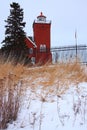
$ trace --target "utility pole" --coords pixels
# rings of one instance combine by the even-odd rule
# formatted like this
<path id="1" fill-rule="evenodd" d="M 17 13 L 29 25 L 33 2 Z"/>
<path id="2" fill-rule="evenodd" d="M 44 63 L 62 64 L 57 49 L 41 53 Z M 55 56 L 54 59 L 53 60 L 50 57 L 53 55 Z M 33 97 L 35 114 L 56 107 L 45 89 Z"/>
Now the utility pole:
<path id="1" fill-rule="evenodd" d="M 77 30 L 75 30 L 75 40 L 76 52 L 76 63 L 77 61 Z"/>

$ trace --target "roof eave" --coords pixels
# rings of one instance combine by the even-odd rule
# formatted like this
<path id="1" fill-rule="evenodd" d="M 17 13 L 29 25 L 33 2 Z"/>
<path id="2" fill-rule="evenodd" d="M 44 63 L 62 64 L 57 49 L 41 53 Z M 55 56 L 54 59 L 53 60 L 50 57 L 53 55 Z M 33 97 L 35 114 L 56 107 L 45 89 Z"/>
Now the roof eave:
<path id="1" fill-rule="evenodd" d="M 37 45 L 34 43 L 36 42 L 34 42 L 27 36 L 26 38 L 33 44 L 34 48 L 37 48 Z"/>

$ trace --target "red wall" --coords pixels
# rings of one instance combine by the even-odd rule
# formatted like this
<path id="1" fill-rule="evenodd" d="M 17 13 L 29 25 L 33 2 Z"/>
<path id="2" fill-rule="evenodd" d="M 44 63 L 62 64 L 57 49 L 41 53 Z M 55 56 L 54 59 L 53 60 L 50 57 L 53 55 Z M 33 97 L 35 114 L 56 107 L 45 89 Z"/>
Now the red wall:
<path id="1" fill-rule="evenodd" d="M 50 53 L 37 53 L 36 58 L 36 63 L 43 64 L 47 63 L 48 62 L 52 62 L 52 54 Z"/>
<path id="2" fill-rule="evenodd" d="M 37 46 L 36 59 L 36 63 L 44 64 L 49 61 L 50 63 L 52 60 L 52 54 L 50 52 L 51 44 L 50 46 L 51 42 L 51 39 L 50 41 L 51 37 L 51 30 L 50 32 L 51 28 L 51 23 L 42 23 L 34 22 L 33 26 L 34 40 Z M 45 43 L 46 47 L 46 51 L 44 52 L 40 52 L 40 45 L 44 45 Z"/>
<path id="3" fill-rule="evenodd" d="M 50 41 L 51 37 L 51 30 L 50 32 L 51 28 L 51 23 L 50 22 L 48 23 L 34 22 L 33 25 L 33 29 L 34 41 L 37 47 L 35 49 L 33 45 L 29 40 L 29 39 L 26 38 L 26 43 L 28 47 L 29 48 L 33 48 L 33 49 L 35 53 L 31 55 L 29 55 L 30 58 L 35 57 L 35 62 L 37 63 L 44 64 L 49 61 L 51 62 L 52 60 L 52 55 L 50 51 L 51 45 L 50 46 L 51 42 L 51 39 Z M 40 51 L 40 45 L 44 45 L 45 43 L 46 47 L 46 50 L 44 51 Z"/>
<path id="4" fill-rule="evenodd" d="M 26 44 L 30 50 L 31 47 L 33 50 L 33 54 L 29 54 L 29 49 L 28 51 L 28 55 L 31 59 L 31 57 L 36 57 L 36 48 L 34 48 L 33 44 L 26 38 L 25 40 Z"/>
<path id="5" fill-rule="evenodd" d="M 29 48 L 33 48 L 33 44 L 26 38 L 25 40 L 26 44 L 28 47 Z"/>
<path id="6" fill-rule="evenodd" d="M 40 44 L 46 44 L 46 46 L 49 50 L 50 48 L 50 42 L 51 44 L 50 38 L 50 34 L 51 36 L 50 31 L 51 23 L 34 23 L 33 26 L 34 40 L 37 46 L 37 49 L 40 49 Z"/>

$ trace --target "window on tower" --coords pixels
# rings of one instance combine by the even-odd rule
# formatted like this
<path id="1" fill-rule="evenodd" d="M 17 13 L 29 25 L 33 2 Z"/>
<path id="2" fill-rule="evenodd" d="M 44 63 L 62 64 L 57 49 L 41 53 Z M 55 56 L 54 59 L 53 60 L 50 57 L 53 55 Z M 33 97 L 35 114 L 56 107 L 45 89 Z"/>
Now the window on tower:
<path id="1" fill-rule="evenodd" d="M 42 17 L 40 17 L 39 16 L 38 21 L 46 22 L 46 18 Z"/>
<path id="2" fill-rule="evenodd" d="M 46 45 L 45 44 L 41 44 L 40 47 L 40 52 L 46 52 Z"/>
<path id="3" fill-rule="evenodd" d="M 44 43 L 43 48 L 46 53 L 46 45 Z"/>
<path id="4" fill-rule="evenodd" d="M 43 49 L 43 45 L 41 43 L 40 47 L 40 51 L 41 53 Z"/>

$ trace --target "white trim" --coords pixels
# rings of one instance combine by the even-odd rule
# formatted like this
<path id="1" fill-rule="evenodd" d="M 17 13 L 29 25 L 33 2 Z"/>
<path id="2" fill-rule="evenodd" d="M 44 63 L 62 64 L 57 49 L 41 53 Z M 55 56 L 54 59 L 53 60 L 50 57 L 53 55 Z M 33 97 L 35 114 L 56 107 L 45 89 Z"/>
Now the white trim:
<path id="1" fill-rule="evenodd" d="M 27 36 L 26 38 L 33 44 L 36 49 L 37 47 L 38 46 L 34 43 L 36 42 L 34 42 Z"/>

